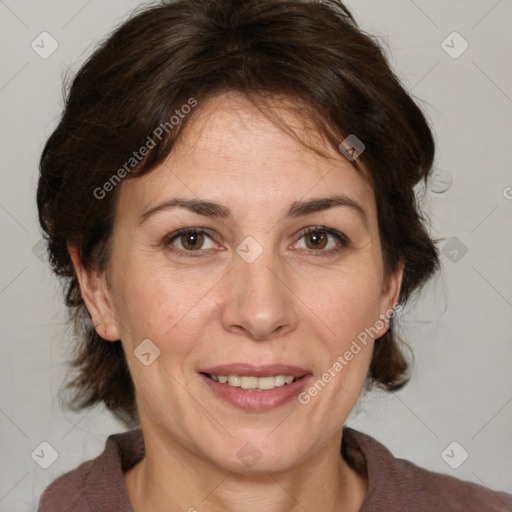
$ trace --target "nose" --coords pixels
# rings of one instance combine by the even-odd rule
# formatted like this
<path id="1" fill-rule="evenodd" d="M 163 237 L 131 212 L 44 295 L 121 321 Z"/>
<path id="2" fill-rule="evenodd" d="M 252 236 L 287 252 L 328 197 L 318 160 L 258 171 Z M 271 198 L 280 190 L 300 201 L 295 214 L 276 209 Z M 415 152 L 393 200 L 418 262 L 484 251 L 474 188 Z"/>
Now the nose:
<path id="1" fill-rule="evenodd" d="M 276 260 L 273 255 L 264 251 L 254 262 L 249 263 L 238 257 L 229 275 L 226 285 L 227 289 L 226 299 L 223 305 L 221 317 L 224 328 L 228 331 L 244 335 L 252 339 L 262 341 L 282 336 L 296 328 L 298 319 L 298 298 L 294 293 L 287 282 L 287 270 L 284 264 Z"/>

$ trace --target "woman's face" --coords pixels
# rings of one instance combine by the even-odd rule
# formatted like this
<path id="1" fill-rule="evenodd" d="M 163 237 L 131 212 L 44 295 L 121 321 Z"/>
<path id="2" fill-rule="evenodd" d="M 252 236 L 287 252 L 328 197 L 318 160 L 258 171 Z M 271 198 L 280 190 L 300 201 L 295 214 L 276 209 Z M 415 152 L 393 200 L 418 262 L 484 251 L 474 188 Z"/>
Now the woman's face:
<path id="1" fill-rule="evenodd" d="M 339 440 L 344 422 L 356 402 L 365 381 L 373 347 L 373 337 L 380 337 L 388 328 L 381 315 L 388 315 L 399 294 L 401 271 L 385 281 L 374 193 L 348 160 L 333 151 L 331 160 L 319 156 L 282 131 L 240 95 L 230 94 L 211 100 L 191 123 L 183 139 L 163 164 L 141 178 L 125 181 L 121 186 L 115 221 L 111 258 L 110 289 L 105 284 L 88 304 L 102 320 L 98 333 L 111 341 L 121 338 L 136 390 L 138 410 L 146 437 L 149 432 L 189 454 L 232 471 L 276 471 L 296 466 Z M 245 387 L 275 388 L 262 391 L 244 389 L 212 379 L 205 374 L 253 377 L 238 381 Z M 283 112 L 289 124 L 300 129 L 300 119 Z M 303 377 L 289 385 L 279 375 Z M 191 207 L 172 205 L 178 199 Z M 177 231 L 187 228 L 192 233 L 179 235 Z"/>

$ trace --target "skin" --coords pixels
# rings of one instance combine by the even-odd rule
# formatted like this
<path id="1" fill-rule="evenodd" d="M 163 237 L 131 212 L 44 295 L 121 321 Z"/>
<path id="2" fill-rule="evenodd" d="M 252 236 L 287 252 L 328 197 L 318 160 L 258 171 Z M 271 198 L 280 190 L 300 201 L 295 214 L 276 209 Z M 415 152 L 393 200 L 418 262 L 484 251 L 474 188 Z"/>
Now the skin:
<path id="1" fill-rule="evenodd" d="M 114 227 L 110 269 L 108 278 L 82 266 L 76 248 L 69 248 L 92 320 L 101 320 L 96 330 L 107 342 L 121 339 L 136 389 L 137 403 L 147 456 L 124 476 L 127 491 L 135 510 L 181 510 L 236 511 L 242 503 L 245 511 L 360 510 L 368 485 L 366 476 L 357 474 L 340 455 L 342 428 L 365 383 L 373 346 L 373 339 L 305 406 L 295 399 L 278 408 L 263 412 L 247 412 L 222 401 L 213 394 L 197 372 L 202 368 L 231 362 L 250 362 L 257 365 L 281 363 L 310 368 L 315 382 L 349 348 L 353 340 L 394 306 L 398 298 L 403 269 L 385 277 L 373 190 L 348 160 L 321 141 L 316 141 L 331 158 L 322 158 L 275 125 L 240 94 L 223 94 L 206 103 L 187 127 L 187 132 L 165 162 L 143 177 L 121 183 Z M 142 213 L 175 196 L 219 202 L 232 211 L 232 218 L 208 218 L 181 208 L 163 210 L 140 221 Z M 367 216 L 367 227 L 356 210 L 343 205 L 297 218 L 284 218 L 284 213 L 293 202 L 336 194 L 345 194 L 362 207 Z M 304 228 L 322 226 L 344 233 L 350 245 L 330 254 L 340 243 L 320 229 L 327 240 L 319 244 L 301 233 Z M 145 366 L 132 354 L 143 339 L 149 339 L 162 351 L 150 366 Z M 248 235 L 254 238 L 264 251 L 253 263 L 246 263 L 235 250 Z M 186 235 L 169 243 L 169 235 L 182 228 L 208 229 L 208 236 L 193 243 L 200 250 L 191 251 Z M 236 454 L 249 441 L 261 452 L 261 459 L 249 469 Z M 314 140 L 303 120 L 284 110 L 279 114 L 292 126 Z M 374 338 L 381 337 L 390 326 L 386 321 Z M 185 257 L 186 248 L 200 257 Z"/>

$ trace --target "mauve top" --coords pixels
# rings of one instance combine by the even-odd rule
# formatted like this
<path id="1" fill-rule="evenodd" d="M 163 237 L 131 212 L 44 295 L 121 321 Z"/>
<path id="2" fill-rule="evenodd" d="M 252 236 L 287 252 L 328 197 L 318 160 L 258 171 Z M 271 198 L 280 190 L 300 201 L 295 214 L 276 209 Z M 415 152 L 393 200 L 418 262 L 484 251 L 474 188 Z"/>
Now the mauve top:
<path id="1" fill-rule="evenodd" d="M 360 512 L 512 512 L 512 494 L 494 491 L 480 485 L 462 481 L 453 477 L 425 470 L 406 460 L 395 458 L 387 448 L 371 437 L 345 426 L 341 452 L 348 463 L 358 471 L 366 472 L 369 486 Z M 123 473 L 132 467 L 144 457 L 144 445 L 141 430 L 136 429 L 108 436 L 103 453 L 96 458 L 83 463 L 75 469 L 62 475 L 46 488 L 40 500 L 38 512 L 133 512 L 124 484 Z"/>

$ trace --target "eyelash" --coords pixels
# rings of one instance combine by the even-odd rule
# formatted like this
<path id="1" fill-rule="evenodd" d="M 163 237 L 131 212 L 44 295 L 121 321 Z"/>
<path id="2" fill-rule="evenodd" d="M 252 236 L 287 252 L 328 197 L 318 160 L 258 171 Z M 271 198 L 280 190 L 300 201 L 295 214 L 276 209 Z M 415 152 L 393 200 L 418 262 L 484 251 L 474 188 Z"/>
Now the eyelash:
<path id="1" fill-rule="evenodd" d="M 322 226 L 314 226 L 302 230 L 296 243 L 308 234 L 315 232 L 323 232 L 337 239 L 339 244 L 336 248 L 328 250 L 324 250 L 306 249 L 307 252 L 316 253 L 313 257 L 324 257 L 336 254 L 350 245 L 350 240 L 342 232 Z M 200 249 L 195 251 L 188 251 L 171 247 L 173 241 L 183 235 L 191 233 L 198 234 L 202 234 L 206 235 L 213 240 L 212 236 L 206 230 L 195 228 L 184 228 L 173 233 L 164 239 L 163 244 L 170 251 L 185 257 L 193 258 L 202 257 L 200 253 L 205 251 Z"/>

